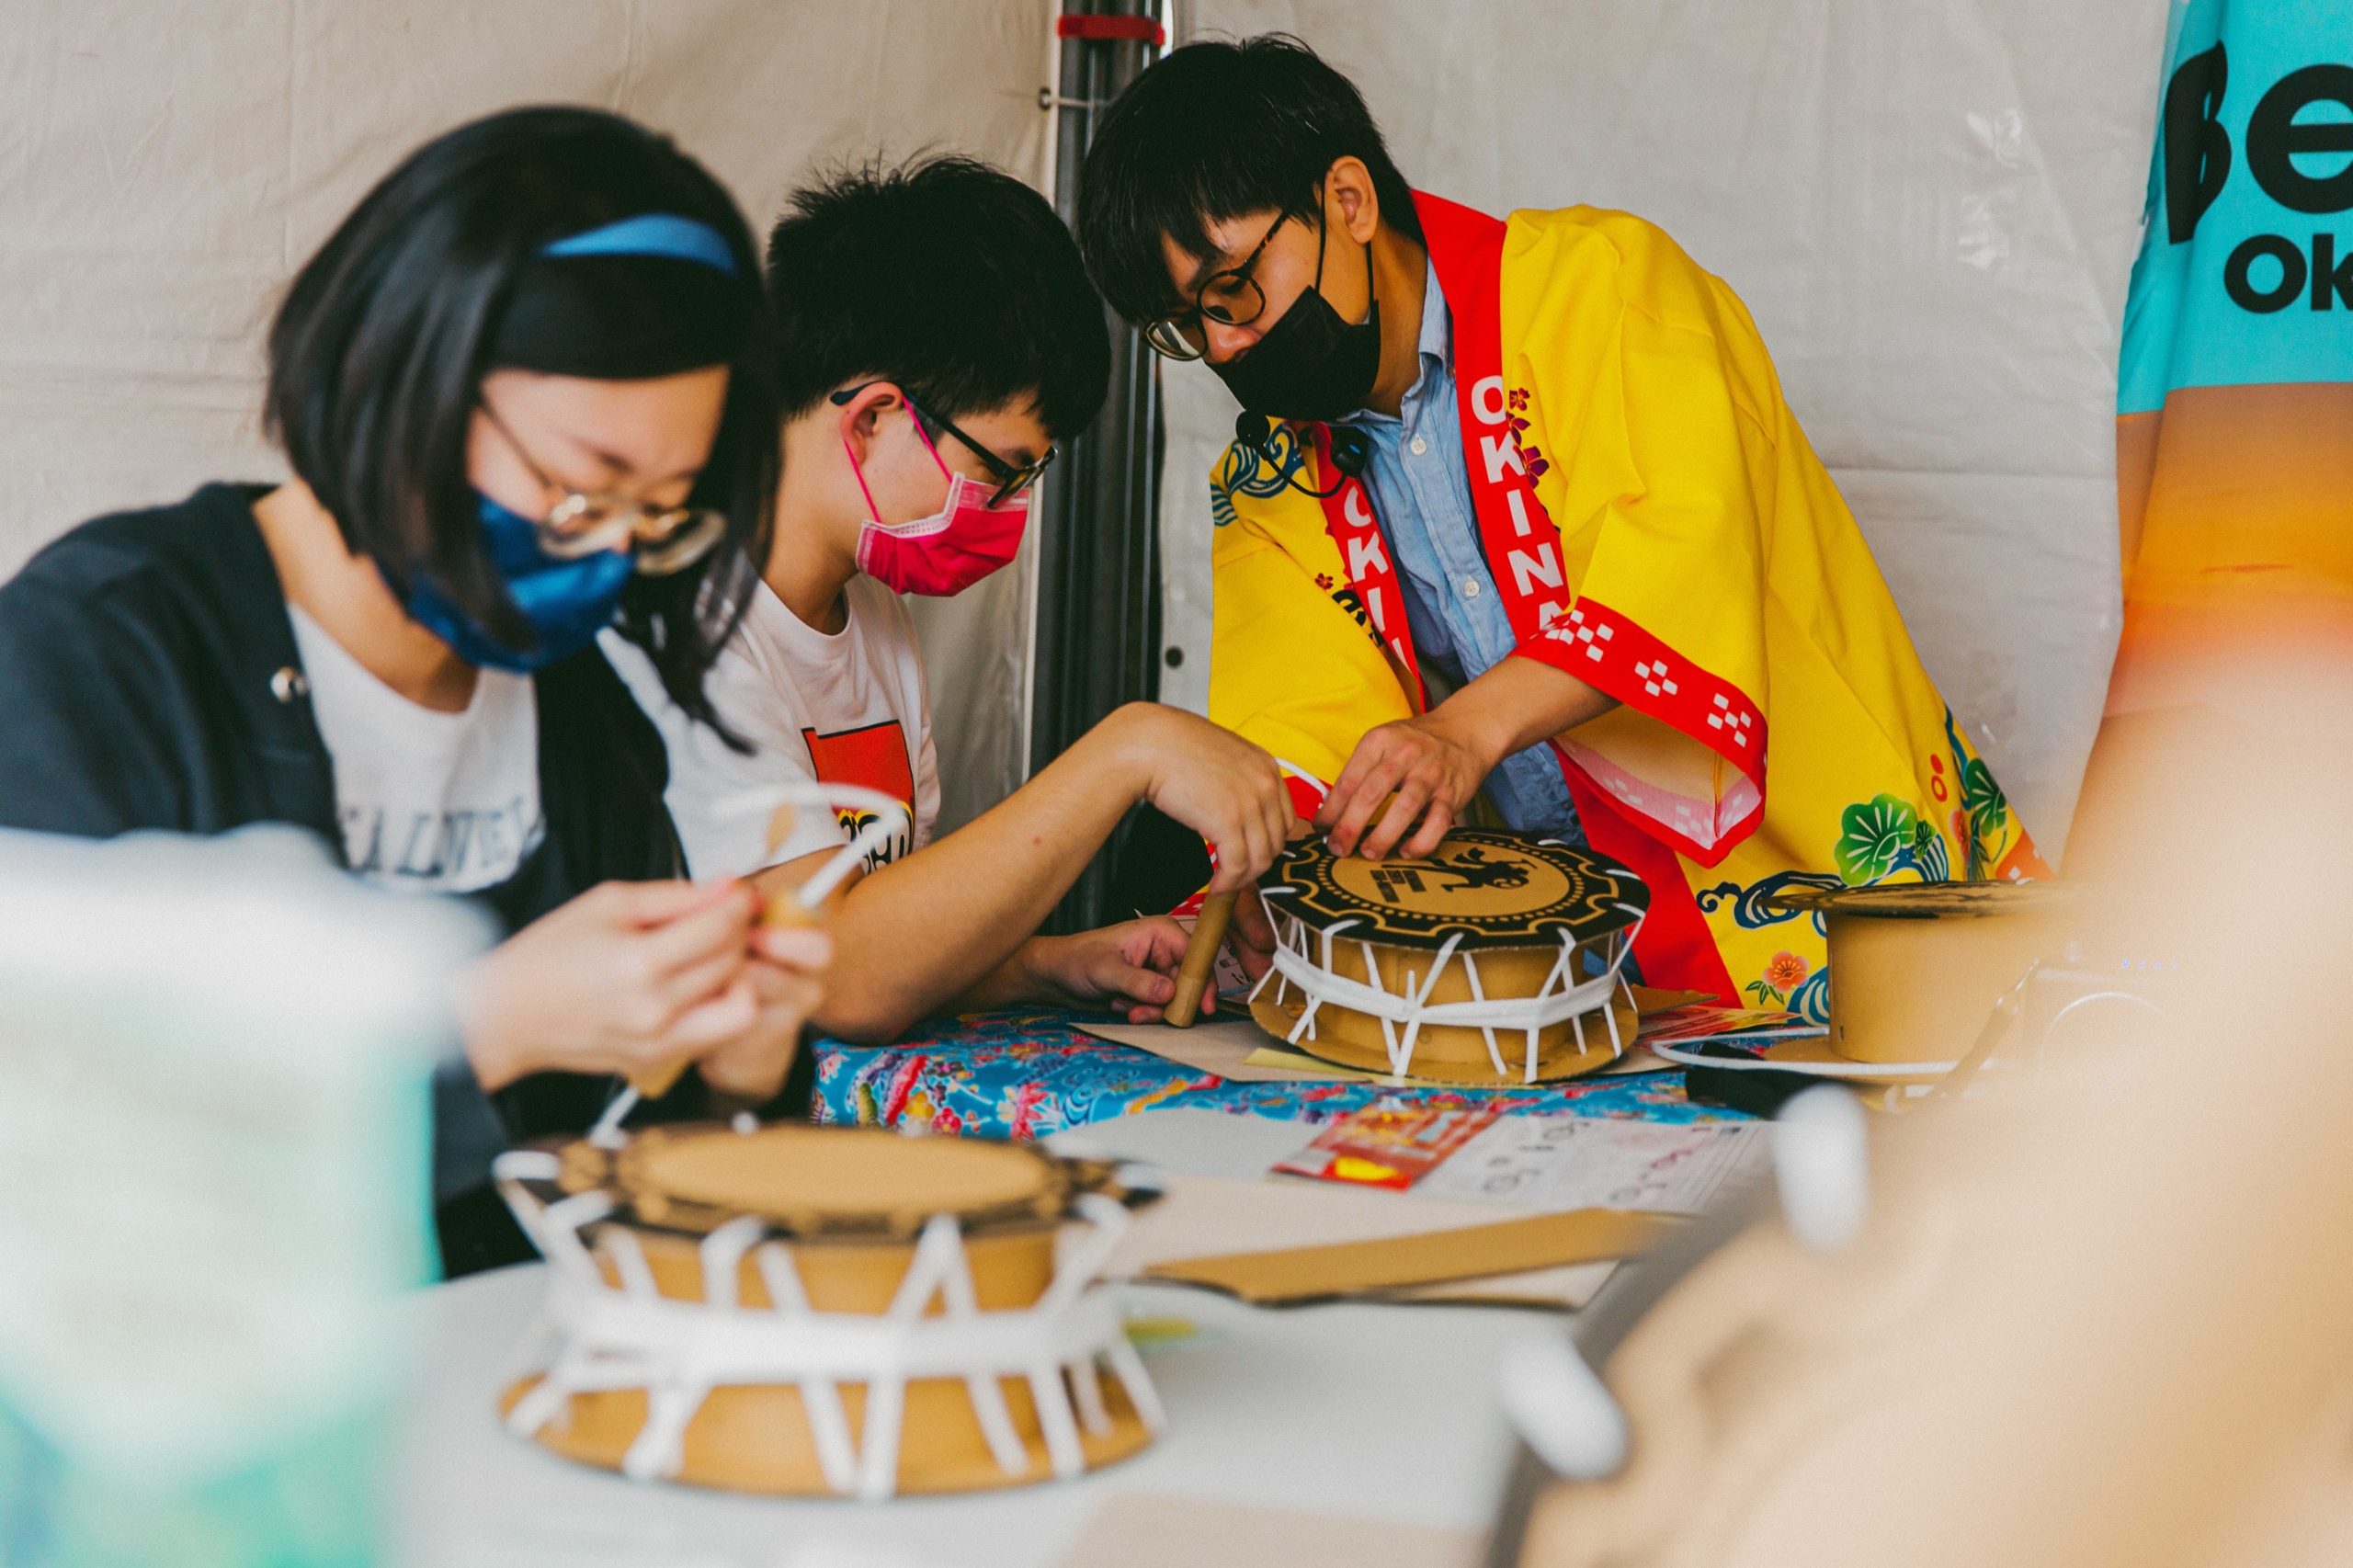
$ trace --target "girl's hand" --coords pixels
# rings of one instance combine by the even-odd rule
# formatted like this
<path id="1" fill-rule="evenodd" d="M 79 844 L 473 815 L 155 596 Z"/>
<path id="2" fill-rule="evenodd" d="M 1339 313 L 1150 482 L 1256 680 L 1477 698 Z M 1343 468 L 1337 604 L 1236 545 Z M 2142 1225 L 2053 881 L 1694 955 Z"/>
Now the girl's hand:
<path id="1" fill-rule="evenodd" d="M 756 927 L 752 935 L 752 956 L 745 968 L 758 1007 L 754 1022 L 741 1033 L 699 1059 L 699 1070 L 715 1093 L 752 1104 L 767 1101 L 781 1090 L 797 1053 L 801 1032 L 823 995 L 824 971 L 834 956 L 831 937 L 820 928 L 801 927 Z"/>
<path id="2" fill-rule="evenodd" d="M 754 973 L 750 940 L 759 906 L 755 892 L 738 880 L 713 882 L 605 883 L 519 930 L 476 963 L 460 990 L 459 1018 L 464 1048 L 483 1087 L 493 1090 L 544 1069 L 643 1077 L 718 1051 L 754 1031 L 770 1007 Z"/>

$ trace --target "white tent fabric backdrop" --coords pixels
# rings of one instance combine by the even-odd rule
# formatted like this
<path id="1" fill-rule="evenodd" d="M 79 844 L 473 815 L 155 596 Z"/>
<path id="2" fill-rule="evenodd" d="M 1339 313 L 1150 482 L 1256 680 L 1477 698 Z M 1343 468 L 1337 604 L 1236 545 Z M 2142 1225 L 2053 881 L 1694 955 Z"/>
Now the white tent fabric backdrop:
<path id="1" fill-rule="evenodd" d="M 1035 98 L 1048 62 L 1049 0 L 864 0 L 860 5 L 717 0 L 11 0 L 0 48 L 0 577 L 55 533 L 95 513 L 173 500 L 209 478 L 278 478 L 285 468 L 257 433 L 261 334 L 285 280 L 368 187 L 420 141 L 472 117 L 513 104 L 567 100 L 614 108 L 673 134 L 732 188 L 760 233 L 792 186 L 826 164 L 949 148 L 971 152 L 1037 184 L 1045 169 L 1046 119 Z M 1025 776 L 1030 573 L 1026 564 L 957 599 L 919 603 L 943 761 L 943 820 L 962 821 Z"/>
<path id="2" fill-rule="evenodd" d="M 1776 357 L 1790 399 L 1862 524 L 1931 673 L 1984 749 L 2046 854 L 2057 856 L 2101 708 L 2120 616 L 2113 450 L 2115 369 L 2127 279 L 2139 236 L 2166 8 L 2139 0 L 1449 0 L 1445 6 L 1339 0 L 1193 0 L 1180 20 L 1192 37 L 1295 31 L 1358 83 L 1409 180 L 1489 211 L 1586 203 L 1631 210 L 1660 223 L 1745 298 Z M 1167 375 L 1166 640 L 1185 659 L 1162 674 L 1164 697 L 1196 708 L 1206 701 L 1210 517 L 1205 472 L 1231 434 L 1234 403 L 1199 366 Z"/>
<path id="3" fill-rule="evenodd" d="M 2117 621 L 2112 426 L 2115 350 L 2143 189 L 2165 12 L 2140 0 L 1569 0 L 1543 6 L 1494 0 L 1197 0 L 1179 13 L 1185 33 L 1296 30 L 1359 81 L 1411 177 L 1489 210 L 1590 201 L 1654 218 L 1745 296 L 1778 358 L 1790 397 L 1862 521 L 1927 661 L 2048 850 L 2058 847 L 2098 712 Z M 1049 0 L 17 0 L 0 54 L 0 573 L 86 515 L 174 498 L 205 478 L 280 473 L 256 428 L 259 333 L 284 278 L 368 185 L 416 142 L 471 115 L 518 101 L 574 100 L 614 107 L 674 133 L 732 186 L 757 226 L 794 182 L 825 161 L 956 147 L 1040 181 Z M 1024 772 L 1031 574 L 1025 566 L 954 602 L 921 605 L 951 823 L 1003 793 Z M 1168 699 L 1200 706 L 1207 682 L 1207 470 L 1233 413 L 1222 387 L 1197 367 L 1170 374 L 1165 535 Z"/>

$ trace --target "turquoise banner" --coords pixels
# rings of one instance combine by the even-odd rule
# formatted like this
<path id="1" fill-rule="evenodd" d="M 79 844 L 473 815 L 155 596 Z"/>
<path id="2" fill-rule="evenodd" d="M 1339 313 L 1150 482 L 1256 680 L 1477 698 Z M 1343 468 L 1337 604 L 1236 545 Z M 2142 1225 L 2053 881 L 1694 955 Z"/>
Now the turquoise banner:
<path id="1" fill-rule="evenodd" d="M 2154 412 L 2176 388 L 2353 381 L 2353 0 L 2177 0 L 2172 15 L 2143 245 L 2132 274 L 2120 369 L 2120 415 Z"/>

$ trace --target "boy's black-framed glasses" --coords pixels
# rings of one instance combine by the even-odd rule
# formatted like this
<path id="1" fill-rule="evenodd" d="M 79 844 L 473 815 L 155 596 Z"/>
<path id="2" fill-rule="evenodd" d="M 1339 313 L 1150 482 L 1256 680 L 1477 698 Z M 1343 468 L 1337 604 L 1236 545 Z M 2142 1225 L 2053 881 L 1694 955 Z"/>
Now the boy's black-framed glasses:
<path id="1" fill-rule="evenodd" d="M 1058 446 L 1050 443 L 1042 455 L 1029 464 L 1013 464 L 957 426 L 904 384 L 878 378 L 836 391 L 828 399 L 834 405 L 845 405 L 868 388 L 880 384 L 894 385 L 913 411 L 926 423 L 953 437 L 981 460 L 996 485 L 986 505 L 993 509 L 1032 488 L 1058 456 Z"/>
<path id="2" fill-rule="evenodd" d="M 1262 316 L 1267 304 L 1263 290 L 1255 279 L 1255 270 L 1272 238 L 1298 213 L 1284 210 L 1240 264 L 1210 275 L 1195 290 L 1191 308 L 1156 318 L 1144 324 L 1141 334 L 1149 347 L 1164 357 L 1184 362 L 1204 358 L 1208 347 L 1202 323 L 1205 319 L 1227 325 L 1246 325 Z"/>

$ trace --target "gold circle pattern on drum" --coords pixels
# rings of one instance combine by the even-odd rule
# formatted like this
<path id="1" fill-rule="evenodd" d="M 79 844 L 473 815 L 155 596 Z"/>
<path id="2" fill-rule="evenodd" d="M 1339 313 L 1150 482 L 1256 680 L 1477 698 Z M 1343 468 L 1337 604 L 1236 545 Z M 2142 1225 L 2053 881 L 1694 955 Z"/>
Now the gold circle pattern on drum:
<path id="1" fill-rule="evenodd" d="M 1451 831 L 1429 857 L 1372 861 L 1336 855 L 1321 839 L 1290 845 L 1260 883 L 1277 941 L 1272 966 L 1252 994 L 1253 1016 L 1299 1049 L 1359 1070 L 1461 1083 L 1531 1083 L 1595 1070 L 1615 1060 L 1632 1038 L 1636 1020 L 1621 971 L 1648 906 L 1649 891 L 1631 871 L 1561 840 L 1468 826 Z M 1517 1068 L 1505 1059 L 1507 1036 L 1518 1059 Z"/>
<path id="2" fill-rule="evenodd" d="M 551 1267 L 541 1370 L 515 1383 L 504 1400 L 509 1427 L 566 1456 L 632 1477 L 788 1494 L 889 1495 L 978 1490 L 1073 1476 L 1141 1450 L 1163 1424 L 1158 1400 L 1099 1273 L 1127 1227 L 1127 1207 L 1150 1196 L 1123 1187 L 1108 1165 L 1059 1159 L 1031 1146 L 796 1125 L 750 1129 L 701 1124 L 649 1129 L 611 1148 L 582 1141 L 509 1153 L 494 1167 L 501 1193 Z"/>

